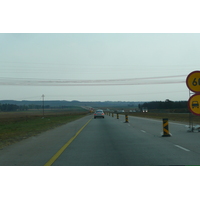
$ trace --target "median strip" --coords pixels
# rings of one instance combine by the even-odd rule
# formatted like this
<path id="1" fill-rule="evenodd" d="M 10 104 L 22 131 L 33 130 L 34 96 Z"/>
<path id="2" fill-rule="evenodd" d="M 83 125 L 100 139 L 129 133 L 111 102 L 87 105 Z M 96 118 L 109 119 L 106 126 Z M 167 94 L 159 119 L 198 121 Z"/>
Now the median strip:
<path id="1" fill-rule="evenodd" d="M 76 133 L 60 150 L 59 151 L 43 166 L 51 166 L 58 158 L 64 151 L 72 142 L 80 133 L 90 122 L 92 119 L 91 119 Z"/>

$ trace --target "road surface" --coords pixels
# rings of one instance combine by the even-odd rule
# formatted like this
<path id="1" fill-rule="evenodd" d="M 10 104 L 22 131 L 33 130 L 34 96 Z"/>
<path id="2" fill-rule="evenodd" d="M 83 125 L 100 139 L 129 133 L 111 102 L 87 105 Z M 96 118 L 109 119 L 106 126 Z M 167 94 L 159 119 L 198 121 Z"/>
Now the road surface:
<path id="1" fill-rule="evenodd" d="M 111 116 L 105 116 L 105 119 L 93 119 L 93 115 L 90 115 L 57 128 L 45 132 L 37 136 L 29 138 L 4 148 L 0 152 L 0 166 L 41 166 L 45 165 L 62 166 L 153 166 L 200 165 L 200 132 L 187 132 L 187 129 L 184 124 L 174 123 L 169 121 L 169 130 L 173 137 L 161 137 L 163 133 L 162 126 L 162 121 L 158 120 L 148 119 L 136 117 L 129 117 L 129 123 L 125 123 L 125 117 L 121 114 L 119 119 Z"/>

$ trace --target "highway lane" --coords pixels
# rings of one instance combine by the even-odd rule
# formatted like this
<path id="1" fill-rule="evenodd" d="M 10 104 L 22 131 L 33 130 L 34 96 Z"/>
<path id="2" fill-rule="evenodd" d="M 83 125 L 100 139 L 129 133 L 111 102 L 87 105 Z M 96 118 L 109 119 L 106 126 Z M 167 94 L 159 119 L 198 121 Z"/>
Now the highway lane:
<path id="1" fill-rule="evenodd" d="M 162 121 L 135 117 L 129 117 L 129 123 L 124 123 L 125 117 L 121 115 L 119 119 L 111 116 L 106 116 L 105 119 L 93 119 L 91 115 L 78 120 L 46 132 L 34 137 L 29 138 L 0 150 L 0 166 L 10 166 L 41 166 L 46 164 L 72 137 L 73 139 L 59 156 L 58 155 L 51 165 L 58 166 L 157 166 L 180 165 L 200 165 L 200 133 L 192 133 L 188 132 L 184 124 L 173 123 L 169 121 L 169 129 L 172 134 L 172 137 L 161 137 L 162 133 Z M 89 123 L 83 130 L 79 131 L 88 121 Z"/>
<path id="2" fill-rule="evenodd" d="M 187 151 L 192 151 L 197 153 L 200 154 L 200 132 L 188 132 L 187 129 L 189 129 L 185 126 L 188 124 L 173 122 L 169 120 L 169 132 L 171 133 L 172 137 L 168 137 L 162 138 L 165 140 L 179 148 L 184 150 Z M 141 131 L 148 134 L 152 134 L 156 137 L 160 137 L 163 133 L 162 120 L 149 119 L 137 117 L 131 117 L 130 115 L 129 120 L 129 124 L 135 128 L 136 128 Z M 123 120 L 124 116 L 121 116 L 121 121 Z"/>
<path id="3" fill-rule="evenodd" d="M 120 116 L 120 120 L 107 115 L 105 119 L 93 119 L 90 123 L 73 142 L 53 164 L 59 166 L 63 165 L 70 166 L 152 166 L 185 165 L 200 165 L 200 134 L 188 133 L 184 125 L 174 123 L 170 126 L 173 136 L 167 138 L 161 137 L 162 133 L 162 121 L 133 117 L 129 117 L 129 123 L 124 123 L 124 116 Z"/>

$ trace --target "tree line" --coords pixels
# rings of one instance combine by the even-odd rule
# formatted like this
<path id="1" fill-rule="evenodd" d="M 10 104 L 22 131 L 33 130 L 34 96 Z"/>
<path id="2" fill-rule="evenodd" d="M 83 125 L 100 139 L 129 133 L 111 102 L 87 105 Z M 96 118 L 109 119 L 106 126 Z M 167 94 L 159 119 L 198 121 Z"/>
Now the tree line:
<path id="1" fill-rule="evenodd" d="M 22 110 L 26 110 L 27 109 L 26 106 L 19 106 L 12 104 L 0 104 L 0 111 L 5 112 L 11 111 Z"/>
<path id="2" fill-rule="evenodd" d="M 18 111 L 25 111 L 29 109 L 42 109 L 43 107 L 42 105 L 23 105 L 7 104 L 0 104 L 0 111 L 3 112 Z M 44 108 L 48 108 L 51 106 L 47 105 L 45 107 L 44 105 Z"/>
<path id="3" fill-rule="evenodd" d="M 142 104 L 140 104 L 138 105 L 139 109 L 145 108 L 152 109 L 167 109 L 171 110 L 175 112 L 176 110 L 179 111 L 187 112 L 188 110 L 188 105 L 187 101 L 172 101 L 168 99 L 164 100 L 166 101 L 160 101 L 146 102 Z"/>

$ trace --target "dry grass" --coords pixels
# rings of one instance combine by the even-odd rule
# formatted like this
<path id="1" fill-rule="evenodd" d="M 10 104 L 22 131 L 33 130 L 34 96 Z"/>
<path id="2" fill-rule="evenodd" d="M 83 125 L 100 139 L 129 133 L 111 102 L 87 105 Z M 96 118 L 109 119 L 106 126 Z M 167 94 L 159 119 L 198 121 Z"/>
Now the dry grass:
<path id="1" fill-rule="evenodd" d="M 70 122 L 74 120 L 78 119 L 86 115 L 88 113 L 86 112 L 73 112 L 56 110 L 46 111 L 44 116 L 43 118 L 42 111 L 34 110 L 33 111 L 15 112 L 0 113 L 0 148 L 4 148 L 3 147 L 24 139 L 38 134 L 42 132 Z"/>
<path id="2" fill-rule="evenodd" d="M 171 121 L 181 122 L 185 123 L 189 123 L 189 116 L 192 116 L 193 122 L 197 124 L 200 124 L 200 116 L 192 115 L 194 114 L 184 113 L 153 113 L 149 112 L 145 113 L 141 113 L 137 112 L 139 113 L 132 113 L 130 114 L 129 112 L 129 115 L 133 116 L 149 118 L 158 119 L 162 120 L 163 118 L 167 118 Z"/>

